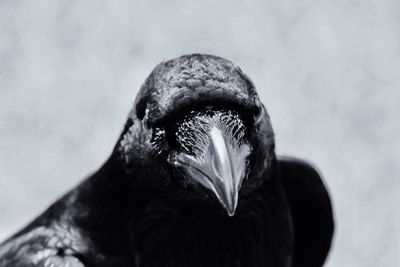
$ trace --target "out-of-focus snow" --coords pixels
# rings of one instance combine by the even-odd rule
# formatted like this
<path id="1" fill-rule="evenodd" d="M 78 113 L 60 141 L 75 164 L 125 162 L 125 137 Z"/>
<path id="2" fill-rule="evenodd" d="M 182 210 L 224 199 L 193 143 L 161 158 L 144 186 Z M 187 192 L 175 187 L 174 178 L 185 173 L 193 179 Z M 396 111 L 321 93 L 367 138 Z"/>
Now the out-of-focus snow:
<path id="1" fill-rule="evenodd" d="M 20 1 L 2 0 L 0 4 L 0 240 L 24 225 L 54 200 L 102 164 L 112 149 L 139 87 L 153 67 L 162 60 L 193 52 L 216 54 L 233 60 L 253 79 L 272 118 L 277 140 L 277 150 L 280 154 L 295 155 L 312 161 L 322 172 L 333 196 L 337 225 L 334 247 L 326 266 L 400 266 L 400 163 L 400 74 L 400 5 L 397 0 L 301 1 L 210 1 L 94 1 Z"/>

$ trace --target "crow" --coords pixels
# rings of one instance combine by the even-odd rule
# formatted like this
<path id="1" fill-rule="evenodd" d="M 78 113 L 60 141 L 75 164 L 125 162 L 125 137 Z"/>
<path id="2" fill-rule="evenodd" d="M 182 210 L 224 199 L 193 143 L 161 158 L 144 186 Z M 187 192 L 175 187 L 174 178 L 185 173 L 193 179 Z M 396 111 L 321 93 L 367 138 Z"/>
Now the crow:
<path id="1" fill-rule="evenodd" d="M 333 212 L 329 194 L 318 172 L 309 164 L 301 160 L 276 156 L 271 120 L 252 83 L 239 67 L 230 61 L 213 55 L 192 54 L 165 61 L 156 66 L 140 89 L 122 132 L 110 156 L 99 170 L 57 201 L 25 228 L 9 238 L 0 247 L 0 267 L 7 267 L 68 267 L 113 266 L 128 267 L 194 267 L 198 266 L 221 267 L 312 267 L 322 266 L 330 249 L 334 228 Z"/>

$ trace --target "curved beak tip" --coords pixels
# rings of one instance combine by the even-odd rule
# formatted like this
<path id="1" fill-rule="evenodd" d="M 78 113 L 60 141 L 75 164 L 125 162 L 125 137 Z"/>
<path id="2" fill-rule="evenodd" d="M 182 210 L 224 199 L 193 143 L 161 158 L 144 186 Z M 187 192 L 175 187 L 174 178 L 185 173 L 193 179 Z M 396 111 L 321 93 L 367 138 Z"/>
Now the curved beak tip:
<path id="1" fill-rule="evenodd" d="M 229 216 L 234 216 L 236 211 L 238 200 L 238 193 L 246 171 L 246 159 L 250 152 L 250 148 L 246 143 L 240 147 L 234 148 L 224 135 L 221 130 L 215 128 L 211 130 L 209 139 L 210 141 L 207 151 L 203 158 L 199 158 L 182 153 L 178 155 L 173 165 L 183 168 L 188 175 L 190 177 L 213 192 L 216 196 L 221 204 L 226 210 Z"/>
<path id="2" fill-rule="evenodd" d="M 226 211 L 229 216 L 234 216 L 235 214 L 238 202 L 238 195 L 236 190 L 231 191 L 233 192 L 224 192 L 229 194 L 224 194 L 224 193 L 220 191 L 215 193 L 221 204 Z"/>
<path id="3" fill-rule="evenodd" d="M 233 217 L 234 216 L 236 211 L 236 207 L 232 207 L 230 208 L 226 208 L 227 214 L 231 217 Z"/>

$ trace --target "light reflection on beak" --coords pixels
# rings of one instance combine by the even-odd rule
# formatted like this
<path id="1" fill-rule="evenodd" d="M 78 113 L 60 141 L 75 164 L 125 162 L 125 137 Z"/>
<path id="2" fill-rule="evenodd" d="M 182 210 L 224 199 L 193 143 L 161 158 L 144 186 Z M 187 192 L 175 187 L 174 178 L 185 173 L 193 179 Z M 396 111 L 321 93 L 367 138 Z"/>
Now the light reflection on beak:
<path id="1" fill-rule="evenodd" d="M 251 151 L 251 147 L 246 143 L 239 145 L 230 137 L 225 135 L 221 130 L 214 126 L 210 131 L 209 136 L 209 144 L 204 154 L 199 156 L 193 156 L 183 152 L 175 155 L 172 163 L 177 167 L 182 168 L 186 175 L 214 193 L 222 205 L 226 210 L 229 216 L 234 216 L 238 201 L 238 194 L 242 183 L 246 175 L 247 164 L 246 160 Z"/>

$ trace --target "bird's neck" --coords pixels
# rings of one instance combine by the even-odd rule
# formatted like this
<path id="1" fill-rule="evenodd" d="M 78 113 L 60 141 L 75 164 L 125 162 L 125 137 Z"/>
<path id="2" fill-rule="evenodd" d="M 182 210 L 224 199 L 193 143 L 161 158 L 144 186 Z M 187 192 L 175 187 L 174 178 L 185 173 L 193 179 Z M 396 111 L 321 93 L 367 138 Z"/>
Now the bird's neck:
<path id="1" fill-rule="evenodd" d="M 210 209 L 205 205 L 199 205 L 191 208 L 186 205 L 176 205 L 176 202 L 170 202 L 143 184 L 134 182 L 135 177 L 127 174 L 114 164 L 120 164 L 115 158 L 111 158 L 102 168 L 81 186 L 87 190 L 82 190 L 81 202 L 89 207 L 88 216 L 79 219 L 83 229 L 90 229 L 92 239 L 100 246 L 99 250 L 107 254 L 140 255 L 141 261 L 145 261 L 147 266 L 172 266 L 164 262 L 172 261 L 175 267 L 184 266 L 198 266 L 194 262 L 204 264 L 199 266 L 211 266 L 215 260 L 224 262 L 223 266 L 236 266 L 237 262 L 247 261 L 239 256 L 248 253 L 254 253 L 252 260 L 269 263 L 273 266 L 286 266 L 282 264 L 274 264 L 272 256 L 267 255 L 267 247 L 277 243 L 280 250 L 273 253 L 288 253 L 290 245 L 283 242 L 290 235 L 290 216 L 282 211 L 287 211 L 286 204 L 282 191 L 275 176 L 271 174 L 264 184 L 247 195 L 240 197 L 236 215 L 231 217 L 221 210 Z M 276 234 L 272 231 L 278 226 L 285 231 Z M 226 252 L 236 255 L 231 258 Z M 174 262 L 172 258 L 176 259 L 181 263 Z M 270 222 L 268 218 L 275 218 Z M 253 266 L 244 264 L 241 266 Z"/>
<path id="2" fill-rule="evenodd" d="M 290 237 L 291 232 L 290 217 L 287 211 L 286 203 L 281 189 L 276 187 L 274 178 L 266 182 L 264 186 L 253 192 L 253 195 L 239 200 L 239 204 L 236 214 L 232 217 L 222 212 L 217 212 L 211 209 L 183 209 L 172 206 L 162 199 L 155 197 L 150 200 L 137 216 L 132 219 L 129 228 L 131 255 L 140 255 L 144 266 L 214 266 L 215 262 L 221 262 L 220 266 L 286 266 L 287 262 L 280 262 L 275 259 L 289 259 L 284 255 L 289 255 L 291 250 Z M 240 255 L 253 255 L 250 257 L 244 258 Z M 277 232 L 273 229 L 280 229 L 283 231 Z"/>

